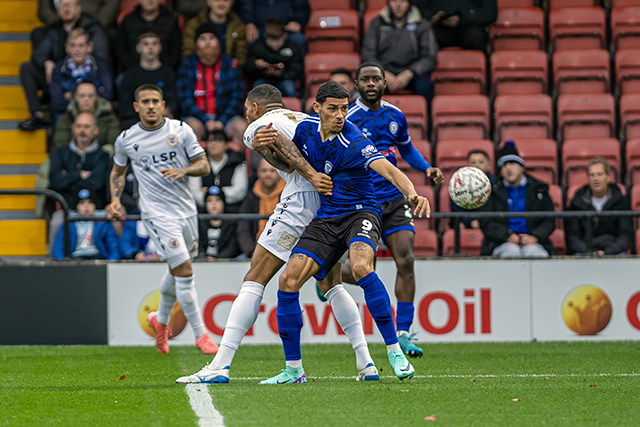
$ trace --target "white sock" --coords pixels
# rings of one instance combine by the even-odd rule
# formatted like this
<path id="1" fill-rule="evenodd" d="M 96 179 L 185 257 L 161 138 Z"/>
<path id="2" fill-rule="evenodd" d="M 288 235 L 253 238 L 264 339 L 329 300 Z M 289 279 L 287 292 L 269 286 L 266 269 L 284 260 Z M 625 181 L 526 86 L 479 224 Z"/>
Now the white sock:
<path id="1" fill-rule="evenodd" d="M 302 366 L 302 362 L 300 358 L 299 360 L 287 361 L 286 362 L 286 366 L 295 369 L 299 368 Z"/>
<path id="2" fill-rule="evenodd" d="M 188 322 L 191 326 L 197 339 L 198 339 L 207 332 L 206 331 L 200 309 L 198 303 L 197 293 L 195 287 L 195 276 L 193 275 L 189 277 L 175 277 L 176 289 L 176 297 Z"/>
<path id="3" fill-rule="evenodd" d="M 212 369 L 222 369 L 227 366 L 231 365 L 234 356 L 243 338 L 248 330 L 255 322 L 259 313 L 261 303 L 265 287 L 257 282 L 248 281 L 243 283 L 240 291 L 231 308 L 220 344 L 218 352 L 210 365 Z"/>
<path id="4" fill-rule="evenodd" d="M 157 323 L 167 324 L 174 305 L 176 300 L 176 287 L 174 275 L 171 275 L 169 269 L 167 269 L 164 274 L 163 278 L 161 280 L 160 288 L 161 294 L 157 314 Z"/>
<path id="5" fill-rule="evenodd" d="M 337 321 L 347 336 L 356 354 L 356 361 L 358 370 L 361 370 L 374 361 L 369 352 L 358 307 L 351 296 L 342 285 L 337 285 L 329 290 L 325 295 L 328 301 L 331 305 L 332 310 Z"/>
<path id="6" fill-rule="evenodd" d="M 400 350 L 401 352 L 401 348 L 398 342 L 394 344 L 385 346 L 387 347 L 387 353 L 391 351 L 392 350 Z"/>

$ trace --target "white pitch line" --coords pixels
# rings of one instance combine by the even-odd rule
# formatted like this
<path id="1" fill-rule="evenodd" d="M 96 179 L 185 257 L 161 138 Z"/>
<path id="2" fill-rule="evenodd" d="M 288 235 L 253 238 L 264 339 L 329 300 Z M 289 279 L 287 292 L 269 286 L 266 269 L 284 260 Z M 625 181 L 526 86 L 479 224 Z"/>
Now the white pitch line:
<path id="1" fill-rule="evenodd" d="M 414 375 L 413 378 L 472 378 L 516 378 L 565 377 L 636 377 L 640 376 L 640 373 L 620 373 L 616 374 L 602 373 L 594 373 L 590 374 L 586 373 L 587 374 L 490 374 L 468 375 Z M 308 376 L 307 379 L 317 379 L 321 380 L 330 379 L 355 379 L 355 376 L 324 376 L 320 377 Z M 231 377 L 231 380 L 248 381 L 261 380 L 265 378 L 261 377 Z M 397 378 L 392 376 L 381 376 L 381 378 Z"/>
<path id="2" fill-rule="evenodd" d="M 185 390 L 189 397 L 191 407 L 199 419 L 198 424 L 201 427 L 224 427 L 223 416 L 216 410 L 214 406 L 206 384 L 186 384 Z"/>

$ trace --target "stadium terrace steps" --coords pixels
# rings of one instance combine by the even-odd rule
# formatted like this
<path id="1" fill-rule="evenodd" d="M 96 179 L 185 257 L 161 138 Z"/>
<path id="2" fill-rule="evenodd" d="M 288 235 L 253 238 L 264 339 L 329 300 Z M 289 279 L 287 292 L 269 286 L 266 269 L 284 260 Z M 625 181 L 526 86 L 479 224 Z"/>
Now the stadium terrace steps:
<path id="1" fill-rule="evenodd" d="M 47 225 L 45 220 L 6 220 L 0 222 L 0 256 L 42 256 L 46 255 L 46 237 Z"/>
<path id="2" fill-rule="evenodd" d="M 32 132 L 25 132 L 17 130 L 0 130 L 0 165 L 40 165 L 46 160 L 46 133 L 43 129 Z"/>
<path id="3" fill-rule="evenodd" d="M 0 32 L 30 32 L 34 28 L 42 25 L 37 16 L 37 1 L 33 0 L 20 0 L 16 1 L 8 0 L 4 0 L 0 2 Z"/>
<path id="4" fill-rule="evenodd" d="M 21 86 L 0 86 L 0 120 L 24 120 L 30 116 L 24 92 Z"/>
<path id="5" fill-rule="evenodd" d="M 27 42 L 0 42 L 0 76 L 18 76 L 19 74 L 20 64 L 29 60 L 31 56 L 31 43 Z"/>
<path id="6" fill-rule="evenodd" d="M 31 210 L 35 210 L 35 196 L 12 195 L 8 196 L 0 196 L 0 211 Z M 36 175 L 0 175 L 0 189 L 31 189 L 35 188 L 36 179 Z"/>

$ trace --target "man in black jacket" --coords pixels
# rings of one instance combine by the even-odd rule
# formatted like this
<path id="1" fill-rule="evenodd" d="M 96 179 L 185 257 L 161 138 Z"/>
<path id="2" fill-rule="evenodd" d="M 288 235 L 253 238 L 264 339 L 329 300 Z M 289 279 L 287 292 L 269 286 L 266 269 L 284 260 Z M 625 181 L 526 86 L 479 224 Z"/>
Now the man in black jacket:
<path id="1" fill-rule="evenodd" d="M 179 66 L 181 58 L 182 37 L 177 14 L 171 11 L 165 6 L 160 4 L 162 0 L 143 0 L 131 13 L 126 16 L 118 27 L 118 33 L 116 49 L 117 57 L 120 66 L 127 70 L 140 63 L 140 54 L 137 49 L 139 37 L 142 33 L 151 31 L 159 36 L 162 46 L 160 57 L 160 62 L 174 70 Z"/>
<path id="2" fill-rule="evenodd" d="M 593 254 L 597 256 L 623 254 L 632 249 L 634 243 L 633 228 L 633 221 L 631 217 L 615 217 L 585 218 L 574 217 L 565 219 L 565 228 L 568 254 Z M 631 209 L 628 196 L 624 196 L 619 188 L 615 185 L 610 185 L 610 164 L 603 158 L 598 156 L 590 160 L 587 167 L 588 184 L 578 190 L 571 201 L 568 210 L 573 211 L 627 211 Z M 590 247 L 586 244 L 586 221 L 591 221 L 593 237 Z"/>
<path id="3" fill-rule="evenodd" d="M 56 63 L 64 59 L 66 55 L 66 42 L 68 34 L 75 28 L 82 28 L 88 32 L 93 46 L 93 57 L 107 62 L 109 54 L 108 40 L 97 19 L 93 16 L 83 12 L 80 3 L 74 0 L 60 0 L 57 4 L 57 12 L 60 19 L 53 24 L 44 39 L 32 52 L 31 60 L 21 64 L 20 73 L 21 83 L 23 87 L 31 115 L 30 118 L 20 123 L 20 129 L 28 131 L 46 127 L 51 123 L 45 119 L 42 109 L 38 91 L 47 92 Z"/>
<path id="4" fill-rule="evenodd" d="M 408 0 L 389 0 L 389 5 L 383 8 L 379 16 L 372 20 L 363 42 L 362 55 L 362 62 L 375 62 L 384 68 L 388 91 L 392 93 L 402 90 L 410 90 L 426 98 L 428 103 L 433 96 L 433 86 L 428 74 L 436 67 L 438 46 L 430 25 L 427 21 L 423 19 L 418 9 Z"/>
<path id="5" fill-rule="evenodd" d="M 555 227 L 555 218 L 485 218 L 480 220 L 480 226 L 484 236 L 480 253 L 485 256 L 496 256 L 504 258 L 517 258 L 521 257 L 540 258 L 545 258 L 556 252 L 549 238 Z M 524 161 L 519 155 L 513 142 L 508 141 L 499 152 L 498 166 L 503 179 L 493 185 L 491 196 L 483 209 L 485 211 L 505 212 L 554 211 L 554 205 L 548 193 L 548 186 L 543 183 L 524 173 Z"/>
<path id="6" fill-rule="evenodd" d="M 497 0 L 417 0 L 416 4 L 425 19 L 430 20 L 435 35 L 440 48 L 456 46 L 464 49 L 485 51 L 488 40 L 488 33 L 486 27 L 497 20 Z"/>

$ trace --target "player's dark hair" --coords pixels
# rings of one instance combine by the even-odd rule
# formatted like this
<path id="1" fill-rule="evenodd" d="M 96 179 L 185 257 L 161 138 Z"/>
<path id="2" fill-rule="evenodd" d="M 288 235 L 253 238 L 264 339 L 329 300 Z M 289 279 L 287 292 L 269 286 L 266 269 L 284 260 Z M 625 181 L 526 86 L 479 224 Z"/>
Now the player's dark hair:
<path id="1" fill-rule="evenodd" d="M 346 98 L 349 99 L 349 94 L 345 88 L 337 82 L 331 81 L 327 81 L 321 85 L 318 89 L 316 96 L 316 102 L 323 104 L 327 98 L 333 98 L 342 99 Z"/>
<path id="2" fill-rule="evenodd" d="M 139 94 L 141 91 L 150 90 L 158 92 L 162 101 L 163 97 L 163 91 L 157 85 L 149 83 L 139 86 L 135 91 L 134 96 L 135 101 L 138 102 L 139 100 Z"/>
<path id="3" fill-rule="evenodd" d="M 490 158 L 486 151 L 485 151 L 481 149 L 474 149 L 470 151 L 469 151 L 467 155 L 467 162 L 471 156 L 475 154 L 480 154 L 484 156 L 489 160 Z"/>
<path id="4" fill-rule="evenodd" d="M 383 78 L 386 79 L 386 77 L 384 69 L 381 65 L 373 62 L 365 62 L 360 65 L 356 71 L 356 81 L 359 77 L 360 73 L 363 68 L 368 67 L 375 67 L 379 69 L 380 69 Z"/>
<path id="5" fill-rule="evenodd" d="M 273 18 L 266 21 L 264 26 L 265 30 L 265 38 L 279 39 L 283 35 L 287 32 L 285 28 L 286 24 L 284 20 Z"/>
<path id="6" fill-rule="evenodd" d="M 229 140 L 228 136 L 227 135 L 224 131 L 225 130 L 217 129 L 212 131 L 207 134 L 206 141 L 221 141 L 228 142 Z"/>
<path id="7" fill-rule="evenodd" d="M 138 43 L 145 38 L 156 38 L 160 40 L 161 39 L 157 32 L 151 31 L 146 30 L 141 32 L 140 33 L 137 38 L 137 43 Z"/>
<path id="8" fill-rule="evenodd" d="M 334 69 L 330 74 L 330 76 L 339 75 L 344 75 L 348 77 L 348 78 L 352 80 L 353 79 L 352 74 L 349 70 L 343 67 L 339 67 L 341 68 Z"/>
<path id="9" fill-rule="evenodd" d="M 248 102 L 251 104 L 254 102 L 261 106 L 273 104 L 278 104 L 282 105 L 283 101 L 281 92 L 274 86 L 269 84 L 262 84 L 255 87 L 248 93 L 247 98 Z"/>

